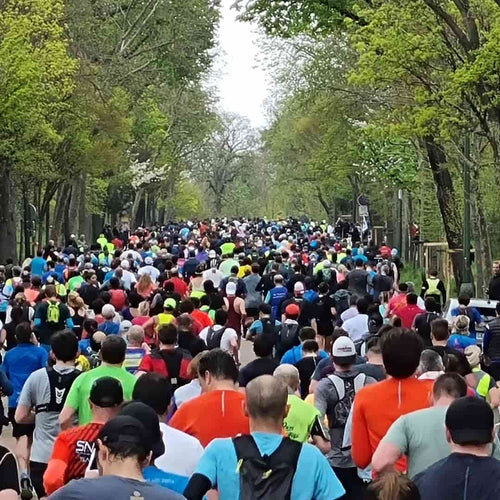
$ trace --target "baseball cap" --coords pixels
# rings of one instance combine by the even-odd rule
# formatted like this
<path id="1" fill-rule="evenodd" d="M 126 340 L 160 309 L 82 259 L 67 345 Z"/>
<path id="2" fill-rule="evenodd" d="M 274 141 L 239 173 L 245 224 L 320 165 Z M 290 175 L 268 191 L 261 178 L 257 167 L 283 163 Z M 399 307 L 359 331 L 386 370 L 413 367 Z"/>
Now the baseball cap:
<path id="1" fill-rule="evenodd" d="M 110 445 L 120 443 L 129 443 L 143 446 L 147 451 L 151 451 L 151 447 L 149 446 L 145 426 L 137 418 L 127 415 L 120 415 L 108 421 L 101 429 L 98 435 L 98 439 L 102 441 L 104 445 Z"/>
<path id="2" fill-rule="evenodd" d="M 232 282 L 228 282 L 226 286 L 226 294 L 229 295 L 235 295 L 236 293 L 236 284 Z"/>
<path id="3" fill-rule="evenodd" d="M 120 324 L 120 330 L 119 328 L 120 334 L 125 334 L 129 331 L 132 326 L 132 323 L 128 320 L 123 320 Z"/>
<path id="4" fill-rule="evenodd" d="M 123 389 L 119 380 L 112 377 L 101 377 L 93 382 L 90 392 L 89 398 L 92 403 L 102 408 L 109 408 L 118 406 L 123 403 Z"/>
<path id="5" fill-rule="evenodd" d="M 146 257 L 144 261 L 146 265 L 151 265 L 153 264 L 153 260 L 150 256 Z"/>
<path id="6" fill-rule="evenodd" d="M 113 318 L 115 315 L 116 311 L 113 305 L 109 304 L 105 304 L 102 308 L 102 312 L 101 313 L 104 318 L 107 319 Z"/>
<path id="7" fill-rule="evenodd" d="M 153 458 L 157 458 L 165 453 L 165 446 L 162 438 L 162 434 L 160 429 L 158 416 L 154 410 L 149 406 L 142 402 L 134 401 L 124 406 L 120 413 L 120 416 L 129 416 L 138 420 L 144 427 L 146 434 L 146 442 L 149 448 L 153 453 Z"/>
<path id="8" fill-rule="evenodd" d="M 355 363 L 356 357 L 356 351 L 355 346 L 352 340 L 349 337 L 343 336 L 338 338 L 337 338 L 332 347 L 332 358 L 335 363 L 342 364 L 351 364 Z"/>
<path id="9" fill-rule="evenodd" d="M 298 316 L 300 312 L 300 308 L 297 304 L 293 303 L 286 305 L 285 312 L 286 316 L 291 316 L 296 317 Z"/>
<path id="10" fill-rule="evenodd" d="M 168 298 L 164 301 L 163 305 L 164 309 L 170 309 L 174 310 L 176 308 L 177 304 L 174 298 Z"/>
<path id="11" fill-rule="evenodd" d="M 294 284 L 294 292 L 299 293 L 303 293 L 305 290 L 303 283 L 299 281 Z"/>
<path id="12" fill-rule="evenodd" d="M 494 424 L 494 414 L 487 402 L 479 398 L 466 396 L 456 400 L 451 404 L 446 413 L 445 423 L 448 430 L 454 443 L 461 445 L 471 444 L 486 444 L 492 442 L 492 435 Z"/>
<path id="13" fill-rule="evenodd" d="M 217 254 L 216 254 L 215 250 L 210 250 L 208 254 L 208 256 L 211 260 L 212 259 L 216 258 Z"/>
<path id="14" fill-rule="evenodd" d="M 120 264 L 120 267 L 124 269 L 129 269 L 130 265 L 129 261 L 127 260 L 122 260 Z"/>

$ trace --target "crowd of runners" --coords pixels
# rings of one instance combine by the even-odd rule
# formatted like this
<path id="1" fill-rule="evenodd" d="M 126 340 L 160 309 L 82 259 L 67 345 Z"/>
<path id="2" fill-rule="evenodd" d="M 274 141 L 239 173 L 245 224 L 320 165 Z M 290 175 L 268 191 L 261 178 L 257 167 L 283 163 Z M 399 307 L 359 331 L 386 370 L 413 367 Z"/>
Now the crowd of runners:
<path id="1" fill-rule="evenodd" d="M 0 390 L 7 407 L 0 407 L 0 431 L 15 438 L 15 447 L 0 446 L 0 500 L 17 498 L 154 500 L 179 498 L 236 500 L 265 499 L 491 500 L 500 498 L 500 453 L 496 427 L 500 397 L 500 305 L 496 307 L 497 318 L 487 322 L 463 295 L 447 320 L 441 315 L 448 296 L 437 271 L 429 269 L 421 288 L 403 280 L 403 264 L 396 249 L 373 243 L 359 227 L 340 221 L 335 224 L 306 222 L 290 219 L 280 221 L 219 219 L 171 224 L 160 228 L 114 229 L 106 227 L 95 243 L 72 234 L 61 248 L 51 241 L 19 266 L 10 260 L 0 267 L 0 345 L 2 352 Z M 491 299 L 500 300 L 500 264 L 495 264 L 489 290 Z M 241 364 L 242 344 L 253 350 L 252 361 Z M 485 331 L 480 343 L 476 332 Z"/>

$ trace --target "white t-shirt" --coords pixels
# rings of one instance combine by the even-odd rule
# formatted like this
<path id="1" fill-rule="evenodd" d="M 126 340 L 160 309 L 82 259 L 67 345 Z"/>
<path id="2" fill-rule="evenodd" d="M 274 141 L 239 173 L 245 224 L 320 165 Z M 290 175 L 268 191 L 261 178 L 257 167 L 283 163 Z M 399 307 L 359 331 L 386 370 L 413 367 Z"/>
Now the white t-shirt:
<path id="1" fill-rule="evenodd" d="M 174 393 L 174 401 L 177 408 L 178 408 L 184 403 L 192 399 L 193 399 L 201 394 L 201 387 L 198 378 L 194 378 L 191 382 L 176 389 Z"/>
<path id="2" fill-rule="evenodd" d="M 215 269 L 209 269 L 203 272 L 202 276 L 203 278 L 203 282 L 210 280 L 213 282 L 215 288 L 218 289 L 221 282 L 224 277 L 224 274 L 220 271 L 219 270 L 214 268 Z"/>
<path id="3" fill-rule="evenodd" d="M 233 352 L 233 348 L 231 346 L 231 342 L 232 338 L 236 343 L 238 341 L 238 337 L 236 331 L 231 328 L 226 328 L 222 336 L 221 341 L 220 348 L 225 351 L 231 353 Z M 206 342 L 209 330 L 213 328 L 215 332 L 222 328 L 220 325 L 215 325 L 212 327 L 206 327 L 200 332 L 199 337 Z"/>
<path id="4" fill-rule="evenodd" d="M 190 477 L 194 474 L 195 470 L 204 450 L 198 439 L 163 423 L 160 423 L 160 428 L 165 446 L 165 453 L 155 460 L 155 465 L 160 469 L 166 472 L 175 474 L 186 477 Z"/>
<path id="5" fill-rule="evenodd" d="M 126 290 L 130 290 L 132 286 L 132 284 L 137 282 L 137 280 L 134 274 L 128 270 L 123 269 L 122 276 L 122 281 Z"/>
<path id="6" fill-rule="evenodd" d="M 342 328 L 346 331 L 353 342 L 360 340 L 368 333 L 368 315 L 364 314 L 359 314 L 354 317 L 346 321 L 342 324 Z"/>
<path id="7" fill-rule="evenodd" d="M 144 274 L 148 274 L 155 284 L 160 274 L 160 272 L 158 269 L 151 265 L 147 265 L 142 267 L 138 270 L 138 275 L 141 276 Z"/>

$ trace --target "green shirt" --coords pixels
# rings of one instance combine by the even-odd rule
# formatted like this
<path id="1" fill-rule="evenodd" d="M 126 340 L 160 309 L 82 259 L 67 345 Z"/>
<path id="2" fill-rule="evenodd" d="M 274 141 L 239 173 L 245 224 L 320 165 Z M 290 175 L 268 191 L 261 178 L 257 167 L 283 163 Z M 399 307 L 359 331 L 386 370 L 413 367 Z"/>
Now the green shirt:
<path id="1" fill-rule="evenodd" d="M 68 282 L 68 287 L 71 292 L 75 291 L 81 284 L 84 280 L 82 276 L 73 276 Z"/>
<path id="2" fill-rule="evenodd" d="M 122 384 L 124 396 L 124 400 L 131 400 L 136 378 L 122 367 L 118 368 L 113 366 L 102 365 L 79 376 L 72 385 L 65 404 L 78 412 L 79 425 L 84 425 L 92 422 L 92 416 L 90 406 L 88 400 L 91 388 L 95 380 L 104 377 L 112 377 L 119 380 Z"/>
<path id="3" fill-rule="evenodd" d="M 317 420 L 321 418 L 320 411 L 313 406 L 307 403 L 292 393 L 288 398 L 289 411 L 287 416 L 284 421 L 283 426 L 287 433 L 289 438 L 301 442 L 306 442 L 310 435 L 312 429 Z"/>
<path id="4" fill-rule="evenodd" d="M 221 245 L 221 251 L 223 255 L 227 255 L 234 252 L 235 246 L 235 244 L 231 242 L 226 242 Z"/>

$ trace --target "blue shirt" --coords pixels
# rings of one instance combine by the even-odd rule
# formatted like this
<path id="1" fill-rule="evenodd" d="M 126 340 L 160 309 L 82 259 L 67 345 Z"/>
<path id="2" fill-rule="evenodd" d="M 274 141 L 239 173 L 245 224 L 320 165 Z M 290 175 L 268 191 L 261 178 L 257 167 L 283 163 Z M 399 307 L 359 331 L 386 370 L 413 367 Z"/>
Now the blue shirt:
<path id="1" fill-rule="evenodd" d="M 31 262 L 31 272 L 32 276 L 39 276 L 41 277 L 43 275 L 46 264 L 46 260 L 41 257 L 35 257 Z"/>
<path id="2" fill-rule="evenodd" d="M 345 491 L 327 460 L 315 446 L 305 443 L 300 453 L 296 472 L 293 480 L 291 496 L 294 500 L 334 500 L 343 496 Z M 197 467 L 196 472 L 205 476 L 211 481 L 212 486 L 218 488 L 220 499 L 238 499 L 240 494 L 239 475 L 237 471 L 237 459 L 235 450 L 231 439 L 215 439 L 207 447 Z M 271 455 L 278 447 L 283 439 L 281 435 L 257 432 L 251 433 L 261 454 Z"/>
<path id="3" fill-rule="evenodd" d="M 459 351 L 464 352 L 465 348 L 472 345 L 476 345 L 476 339 L 471 337 L 459 334 L 452 334 L 449 338 L 447 343 L 448 347 L 450 347 Z"/>
<path id="4" fill-rule="evenodd" d="M 107 335 L 114 335 L 119 334 L 120 326 L 119 324 L 115 323 L 112 321 L 106 321 L 101 324 L 100 324 L 98 329 L 103 332 Z"/>
<path id="5" fill-rule="evenodd" d="M 85 356 L 90 356 L 93 352 L 90 346 L 90 339 L 83 339 L 78 342 L 80 353 Z"/>
<path id="6" fill-rule="evenodd" d="M 249 331 L 258 335 L 263 333 L 263 326 L 261 321 L 260 319 L 255 321 L 254 321 L 249 328 Z M 275 325 L 276 327 L 281 326 L 281 322 L 276 320 Z"/>
<path id="7" fill-rule="evenodd" d="M 18 398 L 25 383 L 31 373 L 46 366 L 48 358 L 48 352 L 43 348 L 30 344 L 18 344 L 16 347 L 6 352 L 2 368 L 5 373 L 13 385 L 13 392 L 9 399 L 9 408 L 16 408 L 18 403 Z"/>
<path id="8" fill-rule="evenodd" d="M 154 466 L 149 466 L 143 469 L 143 475 L 145 480 L 149 482 L 160 486 L 181 494 L 183 493 L 188 483 L 189 479 L 190 478 L 166 472 L 153 465 Z"/>
<path id="9" fill-rule="evenodd" d="M 280 364 L 295 364 L 302 359 L 303 355 L 302 350 L 302 345 L 299 345 L 292 348 L 285 352 L 285 353 L 281 359 Z M 324 350 L 320 350 L 318 354 L 319 359 L 328 358 L 328 354 Z"/>
<path id="10" fill-rule="evenodd" d="M 476 325 L 482 324 L 483 320 L 481 315 L 477 309 L 473 307 L 467 307 L 465 312 L 458 307 L 453 309 L 452 309 L 451 313 L 452 317 L 455 317 L 463 314 L 469 316 L 469 314 L 472 318 L 470 322 L 469 329 L 471 339 L 476 337 Z"/>

